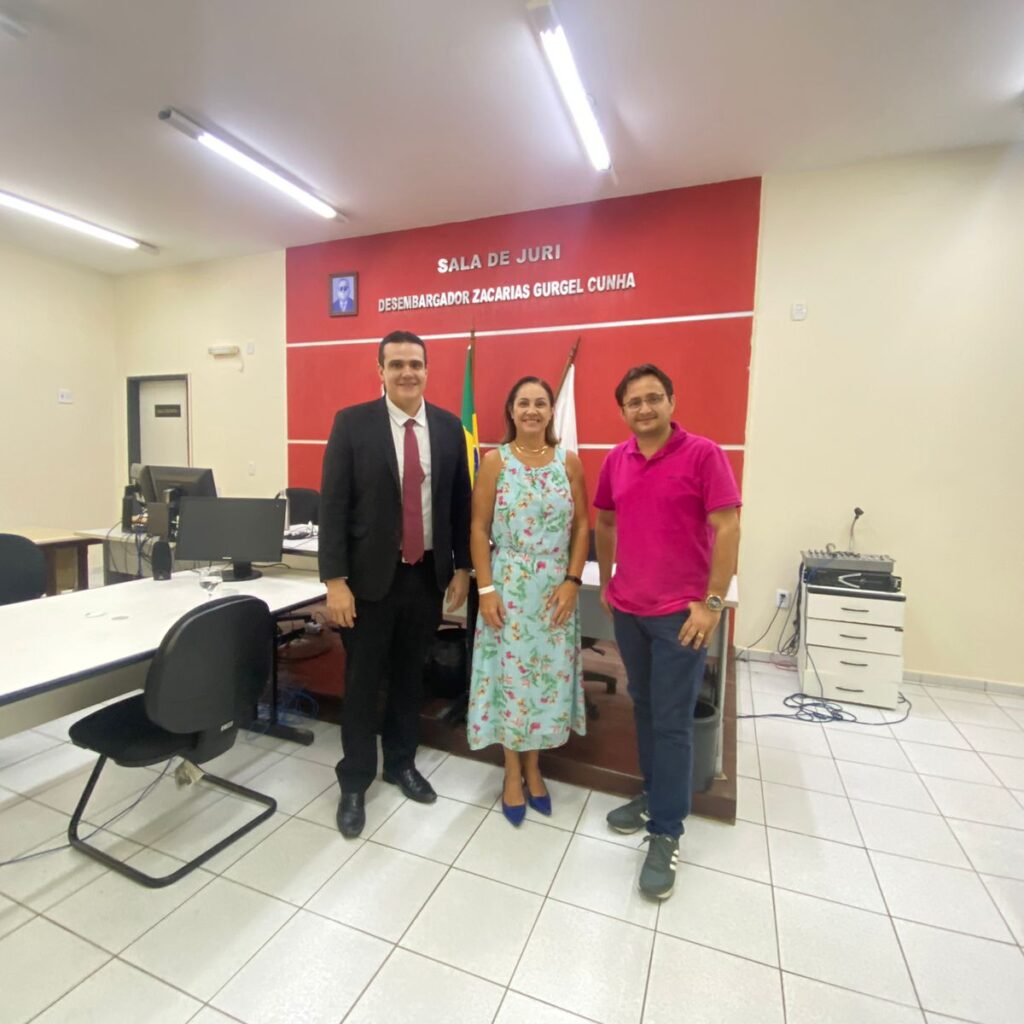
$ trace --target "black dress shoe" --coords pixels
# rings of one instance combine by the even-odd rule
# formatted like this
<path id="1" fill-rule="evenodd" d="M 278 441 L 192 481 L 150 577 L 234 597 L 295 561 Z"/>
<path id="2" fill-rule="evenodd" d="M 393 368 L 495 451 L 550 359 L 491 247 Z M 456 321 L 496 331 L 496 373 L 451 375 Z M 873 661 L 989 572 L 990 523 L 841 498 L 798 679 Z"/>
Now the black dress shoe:
<path id="1" fill-rule="evenodd" d="M 360 835 L 365 825 L 365 797 L 363 793 L 343 793 L 339 801 L 336 816 L 336 820 L 339 831 L 345 838 L 354 838 Z"/>
<path id="2" fill-rule="evenodd" d="M 398 785 L 401 790 L 406 797 L 417 802 L 428 804 L 436 801 L 437 795 L 426 778 L 425 779 L 414 766 L 398 770 L 394 772 L 384 771 L 382 777 L 384 782 Z"/>

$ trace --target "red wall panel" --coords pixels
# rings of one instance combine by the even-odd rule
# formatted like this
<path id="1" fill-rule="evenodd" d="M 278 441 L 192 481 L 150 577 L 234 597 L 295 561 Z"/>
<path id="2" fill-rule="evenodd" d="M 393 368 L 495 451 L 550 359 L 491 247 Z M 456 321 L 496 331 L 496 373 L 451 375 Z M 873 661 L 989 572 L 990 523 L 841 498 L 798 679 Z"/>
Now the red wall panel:
<path id="1" fill-rule="evenodd" d="M 610 446 L 628 436 L 612 394 L 625 369 L 642 362 L 655 362 L 673 378 L 677 394 L 676 418 L 687 428 L 731 447 L 744 444 L 760 189 L 760 180 L 750 179 L 288 249 L 286 260 L 289 481 L 294 486 L 318 486 L 324 445 L 295 442 L 325 442 L 336 409 L 380 395 L 375 343 L 390 330 L 407 329 L 428 337 L 428 399 L 457 413 L 460 409 L 468 330 L 477 329 L 475 395 L 482 442 L 496 442 L 502 433 L 502 404 L 512 383 L 523 374 L 536 374 L 556 385 L 574 339 L 581 338 L 576 364 L 576 403 L 579 443 Z M 475 289 L 556 280 L 579 280 L 584 294 L 381 312 L 381 298 Z M 329 275 L 352 271 L 359 274 L 359 314 L 333 318 L 328 315 Z M 486 254 L 509 249 L 513 262 L 521 249 L 558 244 L 559 259 L 489 268 Z M 588 294 L 587 282 L 591 275 L 632 272 L 636 287 Z M 480 255 L 483 268 L 439 274 L 438 259 Z M 581 450 L 591 489 L 606 450 Z M 728 453 L 740 478 L 743 451 Z"/>
<path id="2" fill-rule="evenodd" d="M 482 338 L 476 343 L 475 398 L 482 441 L 497 441 L 503 431 L 503 405 L 511 386 L 522 375 L 540 376 L 556 387 L 574 339 L 581 338 L 576 361 L 576 401 L 578 432 L 581 443 L 617 443 L 628 435 L 614 398 L 614 389 L 630 364 L 655 361 L 673 380 L 677 402 L 676 417 L 692 431 L 712 437 L 721 444 L 743 444 L 750 346 L 750 320 L 738 319 Z M 335 409 L 376 396 L 380 391 L 375 344 L 288 348 L 289 410 L 289 437 L 294 440 L 327 438 Z M 428 340 L 428 400 L 460 413 L 466 348 L 465 338 Z"/>
<path id="3" fill-rule="evenodd" d="M 321 474 L 323 455 L 325 448 L 325 443 L 304 445 L 288 444 L 288 476 L 289 486 L 311 488 L 319 490 L 321 482 Z"/>

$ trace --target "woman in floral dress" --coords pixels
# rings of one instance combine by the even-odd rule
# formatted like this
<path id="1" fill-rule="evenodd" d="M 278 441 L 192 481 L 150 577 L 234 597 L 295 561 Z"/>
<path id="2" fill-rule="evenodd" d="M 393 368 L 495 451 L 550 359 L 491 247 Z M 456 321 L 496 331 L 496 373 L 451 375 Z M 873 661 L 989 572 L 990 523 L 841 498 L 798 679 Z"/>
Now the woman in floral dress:
<path id="1" fill-rule="evenodd" d="M 500 448 L 488 452 L 481 464 L 473 496 L 471 551 L 481 600 L 476 630 L 467 729 L 470 748 L 477 749 L 499 742 L 504 747 L 505 779 L 502 803 L 505 816 L 516 826 L 524 819 L 527 803 L 542 814 L 551 814 L 550 798 L 539 769 L 539 751 L 564 745 L 571 732 L 586 733 L 577 599 L 589 542 L 588 502 L 582 466 L 577 455 L 558 446 L 552 427 L 554 398 L 549 384 L 535 377 L 523 377 L 513 388 L 505 404 L 506 435 Z"/>

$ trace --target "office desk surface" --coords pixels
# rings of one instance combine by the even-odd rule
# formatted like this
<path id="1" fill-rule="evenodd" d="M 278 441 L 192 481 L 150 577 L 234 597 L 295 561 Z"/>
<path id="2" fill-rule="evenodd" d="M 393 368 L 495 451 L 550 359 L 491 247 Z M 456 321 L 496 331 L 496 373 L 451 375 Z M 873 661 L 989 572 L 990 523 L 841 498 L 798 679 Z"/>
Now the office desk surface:
<path id="1" fill-rule="evenodd" d="M 94 541 L 124 541 L 133 540 L 138 537 L 144 540 L 149 538 L 145 532 L 124 531 L 119 524 L 111 528 L 107 527 L 83 529 L 76 531 L 69 536 L 73 538 L 88 538 Z M 283 550 L 317 555 L 318 551 L 318 536 L 291 539 L 286 536 L 283 540 Z"/>
<path id="2" fill-rule="evenodd" d="M 87 543 L 94 543 L 101 539 L 98 535 L 86 534 L 78 531 L 56 528 L 28 527 L 3 528 L 0 532 L 22 535 L 40 546 L 59 544 L 69 544 L 82 543 L 88 537 Z"/>
<path id="3" fill-rule="evenodd" d="M 119 524 L 112 528 L 93 528 L 76 531 L 77 538 L 89 538 L 92 543 L 101 541 L 111 544 L 127 544 L 133 547 L 140 542 L 144 543 L 150 540 L 147 534 L 130 531 L 123 531 Z M 284 536 L 282 543 L 282 555 L 306 555 L 316 557 L 318 553 L 318 537 L 290 539 Z"/>
<path id="4" fill-rule="evenodd" d="M 169 627 L 186 611 L 208 600 L 195 573 L 185 570 L 166 582 L 146 579 L 0 607 L 0 633 L 5 639 L 0 648 L 0 707 L 73 683 L 85 677 L 149 658 L 158 647 Z M 288 610 L 320 599 L 326 590 L 313 573 L 295 570 L 265 570 L 262 578 L 248 582 L 234 582 L 221 586 L 218 597 L 234 593 L 250 594 L 264 600 L 273 612 Z"/>

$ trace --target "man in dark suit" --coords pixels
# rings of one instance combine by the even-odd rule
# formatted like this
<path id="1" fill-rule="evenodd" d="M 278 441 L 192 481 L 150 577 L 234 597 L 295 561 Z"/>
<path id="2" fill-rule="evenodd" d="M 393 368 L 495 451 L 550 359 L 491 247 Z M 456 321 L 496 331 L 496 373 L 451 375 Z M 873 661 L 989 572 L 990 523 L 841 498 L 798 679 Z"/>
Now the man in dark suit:
<path id="1" fill-rule="evenodd" d="M 434 790 L 415 767 L 423 665 L 428 644 L 440 620 L 445 590 L 450 611 L 464 604 L 469 586 L 470 484 L 463 428 L 455 415 L 423 401 L 428 366 L 425 345 L 414 333 L 395 331 L 383 338 L 378 350 L 378 368 L 386 397 L 338 411 L 324 457 L 319 532 L 319 575 L 327 584 L 328 615 L 341 626 L 347 661 L 341 730 L 344 756 L 335 769 L 342 789 L 337 815 L 338 828 L 345 837 L 359 836 L 365 823 L 365 793 L 375 777 L 378 686 L 386 679 L 388 691 L 382 730 L 384 782 L 397 784 L 408 798 L 428 804 L 437 799 Z"/>

